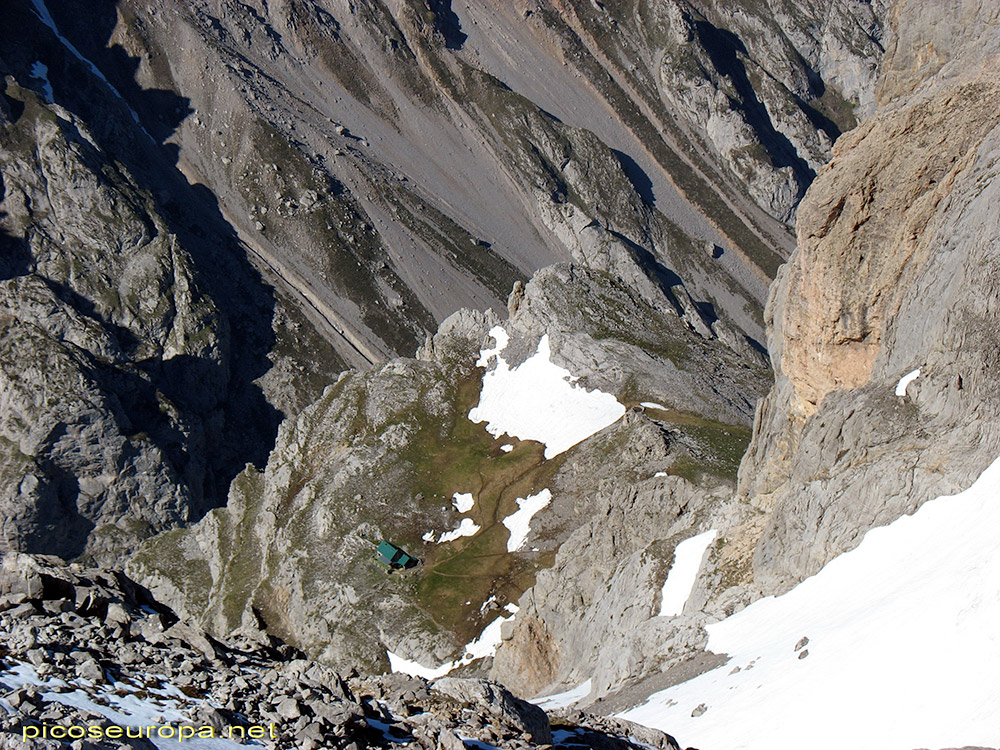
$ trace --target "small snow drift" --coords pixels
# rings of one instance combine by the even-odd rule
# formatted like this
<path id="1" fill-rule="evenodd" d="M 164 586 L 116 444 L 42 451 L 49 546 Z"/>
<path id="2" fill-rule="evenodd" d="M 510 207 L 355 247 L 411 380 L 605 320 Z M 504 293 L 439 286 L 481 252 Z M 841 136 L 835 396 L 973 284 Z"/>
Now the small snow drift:
<path id="1" fill-rule="evenodd" d="M 494 365 L 484 376 L 479 404 L 470 411 L 468 417 L 473 422 L 487 422 L 486 430 L 496 437 L 506 434 L 524 440 L 535 440 L 545 444 L 545 459 L 553 458 L 621 418 L 626 410 L 613 395 L 597 390 L 589 391 L 574 384 L 574 378 L 569 371 L 551 362 L 548 335 L 542 336 L 535 354 L 515 368 L 510 367 L 501 355 L 510 340 L 502 326 L 495 326 L 490 332 L 496 343 L 495 347 L 482 350 L 477 365 L 487 368 Z"/>
<path id="2" fill-rule="evenodd" d="M 451 531 L 442 533 L 436 543 L 450 542 L 462 537 L 472 536 L 479 532 L 481 527 L 473 522 L 471 518 L 463 518 L 457 528 Z"/>
<path id="3" fill-rule="evenodd" d="M 457 511 L 461 513 L 465 513 L 471 510 L 474 505 L 475 501 L 471 493 L 459 493 L 455 492 L 453 496 L 453 504 Z"/>
<path id="4" fill-rule="evenodd" d="M 516 500 L 519 509 L 509 516 L 503 519 L 502 523 L 511 532 L 507 544 L 507 552 L 514 552 L 521 548 L 524 544 L 530 531 L 530 522 L 532 517 L 551 502 L 551 492 L 547 489 L 543 489 L 539 493 L 522 498 Z"/>
<path id="5" fill-rule="evenodd" d="M 466 645 L 461 659 L 448 662 L 437 667 L 425 667 L 417 662 L 403 658 L 389 651 L 385 652 L 390 662 L 391 671 L 433 680 L 448 674 L 457 667 L 469 664 L 476 660 L 494 655 L 501 641 L 501 630 L 503 623 L 512 620 L 518 609 L 516 605 L 508 604 L 504 608 L 511 613 L 511 617 L 498 617 L 489 624 L 476 639 Z"/>
<path id="6" fill-rule="evenodd" d="M 916 747 L 999 746 L 1000 736 L 997 708 L 1000 704 L 1000 630 L 1000 502 L 1000 458 L 967 491 L 926 502 L 916 513 L 868 532 L 859 547 L 843 555 L 781 597 L 763 599 L 723 621 L 708 627 L 710 650 L 731 655 L 729 664 L 650 697 L 647 703 L 623 714 L 623 718 L 670 731 L 684 743 L 718 750 L 789 749 L 835 750 L 851 737 L 862 746 L 890 750 L 911 750 Z"/>
<path id="7" fill-rule="evenodd" d="M 918 368 L 904 375 L 898 382 L 895 389 L 895 395 L 899 397 L 905 397 L 908 385 L 921 375 L 921 370 Z"/>
<path id="8" fill-rule="evenodd" d="M 685 540 L 678 544 L 674 551 L 674 560 L 661 591 L 661 600 L 659 616 L 675 616 L 681 613 L 695 583 L 706 551 L 718 534 L 714 529 Z"/>
<path id="9" fill-rule="evenodd" d="M 246 746 L 242 743 L 222 737 L 203 737 L 189 736 L 181 740 L 175 739 L 179 726 L 193 726 L 189 712 L 196 704 L 209 705 L 209 700 L 190 698 L 176 686 L 169 683 L 157 688 L 121 680 L 109 685 L 96 685 L 88 680 L 76 679 L 69 683 L 61 679 L 41 677 L 32 665 L 17 662 L 13 667 L 0 673 L 0 688 L 5 692 L 27 685 L 38 685 L 43 703 L 52 702 L 79 709 L 86 715 L 99 716 L 118 726 L 131 728 L 159 750 L 176 750 L 183 747 L 192 750 L 235 750 Z M 161 727 L 172 732 L 169 737 L 159 733 Z"/>
<path id="10" fill-rule="evenodd" d="M 530 701 L 544 710 L 549 711 L 568 707 L 577 703 L 589 695 L 592 687 L 592 680 L 590 678 L 576 687 L 564 692 L 554 694 L 534 699 Z"/>

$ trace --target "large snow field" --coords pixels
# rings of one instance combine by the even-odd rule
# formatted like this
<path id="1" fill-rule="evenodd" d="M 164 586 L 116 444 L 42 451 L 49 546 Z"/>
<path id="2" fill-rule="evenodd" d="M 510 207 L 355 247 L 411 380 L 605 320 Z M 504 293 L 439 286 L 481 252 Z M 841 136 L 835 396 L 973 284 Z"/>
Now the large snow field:
<path id="1" fill-rule="evenodd" d="M 625 713 L 622 717 L 672 733 L 683 746 L 692 745 L 707 750 L 801 750 L 838 750 L 846 746 L 882 750 L 1000 745 L 1000 458 L 967 491 L 926 502 L 916 513 L 868 532 L 859 547 L 840 556 L 783 596 L 767 598 L 708 628 L 710 650 L 730 655 L 730 663 L 650 697 L 647 703 Z M 708 709 L 695 718 L 691 712 L 702 703 Z M 794 649 L 804 636 L 810 640 L 799 652 Z"/>
<path id="2" fill-rule="evenodd" d="M 574 384 L 575 379 L 569 371 L 551 362 L 548 335 L 541 337 L 534 355 L 512 369 L 501 355 L 510 340 L 502 326 L 496 326 L 489 331 L 496 343 L 493 348 L 482 350 L 476 365 L 489 368 L 483 379 L 479 404 L 470 411 L 468 417 L 473 422 L 487 422 L 486 430 L 496 437 L 506 434 L 524 440 L 535 440 L 545 444 L 545 458 L 550 459 L 618 420 L 626 411 L 613 395 L 595 389 L 590 391 Z"/>

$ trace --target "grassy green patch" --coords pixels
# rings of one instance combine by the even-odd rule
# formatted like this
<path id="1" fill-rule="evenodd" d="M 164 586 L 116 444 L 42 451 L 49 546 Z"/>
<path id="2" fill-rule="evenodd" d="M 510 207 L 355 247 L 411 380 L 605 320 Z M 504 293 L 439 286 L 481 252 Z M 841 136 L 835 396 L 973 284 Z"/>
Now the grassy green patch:
<path id="1" fill-rule="evenodd" d="M 472 423 L 465 415 L 478 401 L 481 382 L 478 373 L 459 382 L 456 387 L 456 410 L 443 435 L 435 419 L 423 425 L 401 456 L 413 466 L 414 492 L 422 494 L 426 503 L 449 505 L 454 492 L 472 492 L 477 502 L 467 515 L 482 529 L 474 536 L 461 538 L 449 543 L 423 546 L 419 530 L 414 529 L 408 542 L 414 550 L 424 548 L 423 563 L 411 580 L 416 603 L 441 628 L 455 631 L 462 639 L 472 639 L 495 613 L 478 614 L 480 605 L 494 593 L 501 602 L 515 600 L 533 583 L 536 571 L 553 561 L 543 557 L 509 554 L 505 547 L 510 534 L 500 521 L 517 510 L 516 499 L 546 488 L 561 464 L 561 459 L 544 460 L 544 445 L 533 441 L 518 442 L 511 453 L 500 451 L 500 445 L 511 441 L 494 439 L 481 424 Z"/>

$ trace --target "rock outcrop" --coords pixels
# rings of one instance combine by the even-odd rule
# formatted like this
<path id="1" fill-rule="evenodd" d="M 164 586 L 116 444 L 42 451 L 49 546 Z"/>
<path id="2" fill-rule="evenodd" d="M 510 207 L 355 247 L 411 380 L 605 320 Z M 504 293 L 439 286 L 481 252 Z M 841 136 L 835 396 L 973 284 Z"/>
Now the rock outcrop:
<path id="1" fill-rule="evenodd" d="M 820 3 L 807 2 L 770 4 L 744 3 L 720 7 L 715 3 L 671 1 L 656 10 L 650 9 L 661 25 L 656 32 L 664 45 L 655 72 L 663 99 L 681 115 L 686 126 L 702 137 L 730 174 L 769 213 L 787 222 L 818 169 L 828 160 L 831 142 L 854 125 L 855 116 L 869 114 L 873 106 L 875 73 L 880 56 L 884 10 L 878 3 L 846 2 Z"/>
<path id="2" fill-rule="evenodd" d="M 231 303 L 218 304 L 190 246 L 133 174 L 77 116 L 7 79 L 0 121 L 0 225 L 4 266 L 0 282 L 0 499 L 3 547 L 75 557 L 84 554 L 98 557 L 130 549 L 152 533 L 198 519 L 215 501 L 237 468 L 226 440 L 235 426 L 247 437 L 239 465 L 255 457 L 252 450 L 274 430 L 274 412 L 264 407 L 256 417 L 242 410 L 266 406 L 248 371 L 253 349 L 234 355 L 252 328 L 233 334 L 230 324 Z"/>

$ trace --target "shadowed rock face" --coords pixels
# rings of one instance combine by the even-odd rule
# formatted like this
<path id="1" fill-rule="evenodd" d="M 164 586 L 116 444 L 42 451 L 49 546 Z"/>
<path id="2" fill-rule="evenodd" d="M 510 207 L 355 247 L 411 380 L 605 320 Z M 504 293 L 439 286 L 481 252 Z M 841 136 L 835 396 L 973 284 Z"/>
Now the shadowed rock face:
<path id="1" fill-rule="evenodd" d="M 236 469 L 265 455 L 278 418 L 251 380 L 265 370 L 273 299 L 236 250 L 235 241 L 208 205 L 181 220 L 175 212 L 172 171 L 153 146 L 113 135 L 115 102 L 107 102 L 109 118 L 93 131 L 72 109 L 52 104 L 7 77 L 4 113 L 0 114 L 1 230 L 11 251 L 0 287 L 0 309 L 4 322 L 0 356 L 2 459 L 3 542 L 6 547 L 75 557 L 82 554 L 107 555 L 157 531 L 197 519 L 222 496 Z M 223 293 L 235 283 L 246 290 L 242 301 Z M 24 29 L 42 34 L 38 20 L 28 17 Z M 21 47 L 3 61 L 16 67 Z M 237 432 L 246 437 L 238 449 L 230 439 Z M 238 314 L 242 323 L 234 329 L 229 322 Z M 213 269 L 206 268 L 211 245 Z"/>

